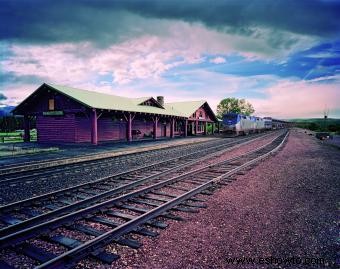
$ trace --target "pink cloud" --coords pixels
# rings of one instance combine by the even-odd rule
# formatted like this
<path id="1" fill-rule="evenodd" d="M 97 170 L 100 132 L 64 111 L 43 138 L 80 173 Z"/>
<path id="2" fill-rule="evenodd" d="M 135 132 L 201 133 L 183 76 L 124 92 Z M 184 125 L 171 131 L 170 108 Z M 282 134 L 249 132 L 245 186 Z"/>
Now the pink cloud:
<path id="1" fill-rule="evenodd" d="M 281 80 L 275 85 L 265 90 L 268 97 L 264 99 L 252 99 L 248 100 L 254 105 L 257 114 L 261 116 L 271 116 L 279 118 L 322 117 L 325 107 L 330 108 L 330 116 L 332 116 L 332 110 L 340 110 L 340 97 L 339 84 L 340 80 L 339 77 L 334 77 L 335 81 L 336 82 L 330 83 L 315 81 L 295 81 Z"/>
<path id="2" fill-rule="evenodd" d="M 271 32 L 267 29 L 256 29 L 257 35 L 246 36 L 225 32 L 220 32 L 209 29 L 197 23 L 191 24 L 183 22 L 173 22 L 166 27 L 165 34 L 145 35 L 103 48 L 97 48 L 88 42 L 73 44 L 69 43 L 49 45 L 13 45 L 9 48 L 13 54 L 7 59 L 1 62 L 4 72 L 11 72 L 17 75 L 29 75 L 42 77 L 55 83 L 76 85 L 85 81 L 96 80 L 97 74 L 112 74 L 114 83 L 125 84 L 137 79 L 146 79 L 160 76 L 164 72 L 174 67 L 184 64 L 196 64 L 205 60 L 202 55 L 210 54 L 214 55 L 219 54 L 226 55 L 236 52 L 250 59 L 262 57 L 279 57 L 290 53 L 303 44 L 312 44 L 314 40 L 307 37 L 285 32 L 279 34 L 288 39 L 293 38 L 298 41 L 290 50 L 270 48 L 270 43 L 266 38 Z M 223 63 L 225 59 L 217 56 L 212 62 Z"/>
<path id="3" fill-rule="evenodd" d="M 215 64 L 219 64 L 227 62 L 225 61 L 227 60 L 223 57 L 217 57 L 212 59 L 211 58 L 210 62 Z"/>

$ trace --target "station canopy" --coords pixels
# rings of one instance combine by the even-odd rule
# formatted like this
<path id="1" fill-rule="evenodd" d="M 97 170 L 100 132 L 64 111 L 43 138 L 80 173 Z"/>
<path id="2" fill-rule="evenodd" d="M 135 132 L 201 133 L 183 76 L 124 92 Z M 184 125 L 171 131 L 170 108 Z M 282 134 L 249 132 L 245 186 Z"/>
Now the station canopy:
<path id="1" fill-rule="evenodd" d="M 74 100 L 89 108 L 93 108 L 101 110 L 110 110 L 117 111 L 153 114 L 189 118 L 198 109 L 203 106 L 207 108 L 213 120 L 217 121 L 216 117 L 207 102 L 203 100 L 197 101 L 189 101 L 160 104 L 157 100 L 152 97 L 129 98 L 125 97 L 108 94 L 92 91 L 57 85 L 44 83 L 16 107 L 12 112 L 17 115 L 22 115 L 26 112 L 25 109 L 33 100 L 37 98 L 42 91 L 53 90 Z M 153 105 L 144 105 L 147 103 Z"/>

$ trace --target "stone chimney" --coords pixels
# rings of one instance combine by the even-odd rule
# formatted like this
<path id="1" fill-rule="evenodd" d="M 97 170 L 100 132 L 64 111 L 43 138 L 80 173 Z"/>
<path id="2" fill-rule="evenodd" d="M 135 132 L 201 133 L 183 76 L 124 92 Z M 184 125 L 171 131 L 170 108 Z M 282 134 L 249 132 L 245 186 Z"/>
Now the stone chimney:
<path id="1" fill-rule="evenodd" d="M 164 96 L 157 96 L 157 101 L 160 105 L 164 106 Z"/>

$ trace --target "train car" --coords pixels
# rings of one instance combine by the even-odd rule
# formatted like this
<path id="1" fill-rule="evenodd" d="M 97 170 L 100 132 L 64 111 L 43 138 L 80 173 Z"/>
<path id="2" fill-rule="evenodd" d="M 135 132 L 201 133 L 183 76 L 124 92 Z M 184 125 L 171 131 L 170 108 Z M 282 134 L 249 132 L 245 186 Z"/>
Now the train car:
<path id="1" fill-rule="evenodd" d="M 249 133 L 255 133 L 257 128 L 257 117 L 253 116 L 248 116 L 252 122 L 252 125 L 250 130 Z"/>
<path id="2" fill-rule="evenodd" d="M 256 118 L 252 116 L 248 116 L 240 114 L 234 113 L 227 113 L 223 115 L 223 133 L 240 135 L 241 134 L 246 135 L 250 133 L 252 133 L 256 131 Z"/>
<path id="3" fill-rule="evenodd" d="M 259 117 L 255 117 L 256 119 L 256 124 L 255 131 L 259 133 L 264 131 L 265 129 L 265 123 L 264 119 L 263 119 Z"/>
<path id="4" fill-rule="evenodd" d="M 263 118 L 264 120 L 265 130 L 272 130 L 273 126 L 273 122 L 271 117 L 265 117 Z"/>

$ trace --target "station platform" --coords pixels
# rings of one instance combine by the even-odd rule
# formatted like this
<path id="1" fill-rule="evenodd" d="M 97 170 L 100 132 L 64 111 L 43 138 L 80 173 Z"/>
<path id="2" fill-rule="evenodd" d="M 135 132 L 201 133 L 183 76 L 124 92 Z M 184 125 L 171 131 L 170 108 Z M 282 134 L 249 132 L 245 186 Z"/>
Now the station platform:
<path id="1" fill-rule="evenodd" d="M 27 153 L 8 155 L 0 157 L 0 169 L 5 169 L 8 167 L 20 165 L 26 165 L 38 163 L 53 162 L 59 162 L 71 163 L 81 161 L 111 157 L 122 155 L 158 149 L 177 146 L 194 143 L 199 143 L 215 139 L 220 138 L 219 134 L 215 136 L 192 136 L 185 138 L 181 137 L 152 140 L 140 140 L 129 142 L 104 142 L 97 145 L 93 145 L 88 143 L 70 144 L 40 144 L 35 142 L 25 143 L 15 143 L 15 147 L 27 149 Z M 7 147 L 11 150 L 12 145 L 0 145 L 0 147 Z"/>

